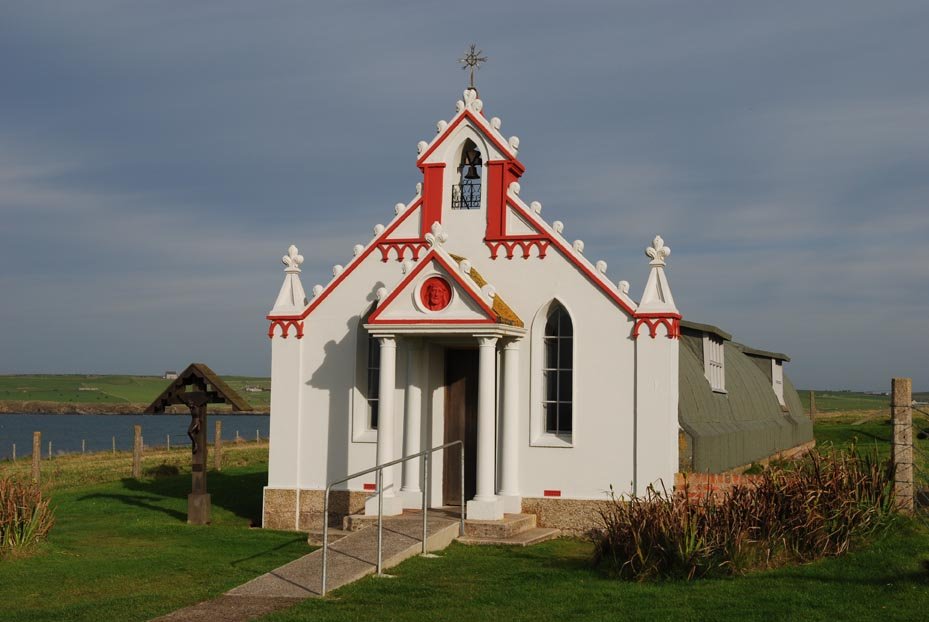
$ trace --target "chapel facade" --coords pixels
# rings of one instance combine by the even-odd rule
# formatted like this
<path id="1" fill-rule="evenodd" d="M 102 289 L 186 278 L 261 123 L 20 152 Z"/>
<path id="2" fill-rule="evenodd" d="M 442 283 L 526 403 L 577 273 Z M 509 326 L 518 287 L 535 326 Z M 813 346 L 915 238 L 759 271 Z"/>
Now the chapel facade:
<path id="1" fill-rule="evenodd" d="M 430 486 L 423 490 L 422 463 L 416 459 L 384 470 L 383 511 L 390 516 L 426 503 L 431 507 L 459 505 L 463 491 L 468 519 L 499 520 L 505 513 L 536 512 L 542 524 L 580 528 L 611 495 L 641 495 L 649 485 L 672 487 L 678 470 L 730 469 L 810 441 L 811 434 L 781 368 L 788 357 L 731 343 L 731 337 L 712 326 L 682 322 L 665 270 L 670 250 L 659 235 L 648 245 L 641 272 L 647 284 L 636 301 L 626 280 L 612 281 L 604 261 L 590 262 L 581 240 L 568 241 L 562 222 L 543 219 L 541 203 L 523 200 L 519 180 L 525 169 L 518 158 L 519 138 L 503 136 L 499 117 L 488 118 L 476 90 L 467 89 L 450 120 L 438 122 L 433 140 L 419 142 L 416 165 L 423 176 L 411 201 L 397 204 L 389 224 L 374 226 L 372 239 L 356 246 L 346 264 L 333 266 L 331 281 L 306 293 L 299 277 L 302 257 L 293 245 L 284 257 L 285 281 L 268 317 L 272 352 L 272 382 L 269 480 L 264 492 L 263 523 L 266 527 L 307 530 L 320 527 L 326 485 L 350 474 L 459 439 L 465 443 L 464 470 L 455 449 L 437 453 L 428 465 Z M 336 515 L 376 511 L 374 476 L 368 474 L 335 488 L 329 502 Z M 727 406 L 725 358 L 757 358 L 729 381 L 731 390 L 752 376 L 752 393 L 742 404 L 762 404 L 750 413 Z M 757 435 L 767 424 L 776 437 L 753 445 L 738 434 Z M 683 412 L 679 395 L 683 388 L 700 413 Z M 714 417 L 734 419 L 729 428 L 712 425 Z"/>

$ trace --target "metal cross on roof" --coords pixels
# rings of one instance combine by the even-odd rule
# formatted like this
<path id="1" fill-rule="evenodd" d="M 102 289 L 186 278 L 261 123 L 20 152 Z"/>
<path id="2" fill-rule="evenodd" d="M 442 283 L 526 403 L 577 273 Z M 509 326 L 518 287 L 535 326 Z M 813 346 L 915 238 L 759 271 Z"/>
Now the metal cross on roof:
<path id="1" fill-rule="evenodd" d="M 474 73 L 475 69 L 479 69 L 480 65 L 488 60 L 487 56 L 482 56 L 483 52 L 482 50 L 478 50 L 476 44 L 472 43 L 468 51 L 463 57 L 457 61 L 462 64 L 462 70 L 470 70 L 470 81 L 469 88 L 474 90 Z"/>

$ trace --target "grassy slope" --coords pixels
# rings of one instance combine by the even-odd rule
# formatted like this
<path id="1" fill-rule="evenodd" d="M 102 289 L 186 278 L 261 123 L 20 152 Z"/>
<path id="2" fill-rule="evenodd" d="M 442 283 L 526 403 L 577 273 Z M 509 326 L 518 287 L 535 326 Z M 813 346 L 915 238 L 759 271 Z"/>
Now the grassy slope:
<path id="1" fill-rule="evenodd" d="M 148 404 L 168 385 L 169 381 L 153 376 L 87 375 L 16 375 L 12 376 L 0 376 L 0 400 L 42 401 L 74 403 L 119 404 Z M 270 388 L 269 378 L 258 378 L 235 376 L 228 376 L 223 378 L 233 389 L 239 392 L 254 406 L 268 407 L 271 392 L 245 393 L 244 386 L 249 385 Z M 83 387 L 98 390 L 79 390 Z"/>

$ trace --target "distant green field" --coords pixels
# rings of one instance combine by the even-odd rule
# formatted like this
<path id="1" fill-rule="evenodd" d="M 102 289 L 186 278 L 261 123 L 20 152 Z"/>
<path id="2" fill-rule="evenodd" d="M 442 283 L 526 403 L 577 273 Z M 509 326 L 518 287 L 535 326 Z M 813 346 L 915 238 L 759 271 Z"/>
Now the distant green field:
<path id="1" fill-rule="evenodd" d="M 848 391 L 830 391 L 814 390 L 817 412 L 824 413 L 863 410 L 873 410 L 888 409 L 890 404 L 890 396 Z M 809 389 L 798 390 L 805 411 L 809 412 Z M 914 392 L 912 399 L 925 402 L 929 400 L 929 392 Z"/>
<path id="2" fill-rule="evenodd" d="M 13 375 L 0 377 L 0 400 L 43 401 L 70 403 L 112 404 L 121 403 L 146 404 L 152 401 L 170 382 L 155 376 L 89 375 Z M 228 376 L 222 378 L 255 407 L 268 407 L 270 400 L 270 378 Z M 266 390 L 259 392 L 245 392 L 245 386 L 259 387 Z"/>

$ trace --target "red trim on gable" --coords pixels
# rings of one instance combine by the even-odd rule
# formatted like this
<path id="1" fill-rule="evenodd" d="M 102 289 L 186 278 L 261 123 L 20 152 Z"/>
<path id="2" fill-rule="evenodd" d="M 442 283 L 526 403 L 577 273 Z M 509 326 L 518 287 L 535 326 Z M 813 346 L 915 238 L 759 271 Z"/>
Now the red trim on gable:
<path id="1" fill-rule="evenodd" d="M 496 323 L 496 315 L 484 301 L 472 295 L 471 290 L 458 273 L 457 269 L 449 265 L 433 248 L 416 266 L 394 289 L 369 317 L 368 324 L 385 323 L 395 324 L 401 322 L 394 320 L 378 320 L 383 310 L 387 308 L 406 286 L 414 280 L 429 264 L 432 259 L 444 268 L 446 272 L 479 306 L 486 315 L 488 323 Z M 443 320 L 436 318 L 437 323 L 459 323 L 454 320 Z M 483 323 L 478 320 L 469 320 L 464 323 Z M 423 323 L 404 320 L 401 323 Z"/>
<path id="2" fill-rule="evenodd" d="M 423 173 L 423 208 L 421 220 L 421 231 L 419 235 L 423 236 L 430 231 L 433 223 L 441 222 L 442 212 L 444 177 L 445 163 L 435 163 L 424 165 L 420 167 Z"/>
<path id="3" fill-rule="evenodd" d="M 637 320 L 633 328 L 632 335 L 634 339 L 638 338 L 641 326 L 646 325 L 649 329 L 649 334 L 652 339 L 656 338 L 658 326 L 664 325 L 666 329 L 666 337 L 670 339 L 677 339 L 680 335 L 680 314 L 645 313 L 637 316 Z"/>
<path id="4" fill-rule="evenodd" d="M 426 325 L 430 324 L 441 325 L 481 325 L 486 324 L 497 325 L 496 321 L 492 319 L 481 319 L 477 320 L 465 319 L 402 319 L 376 320 L 372 320 L 369 318 L 368 324 L 385 325 Z"/>
<path id="5" fill-rule="evenodd" d="M 413 203 L 401 217 L 394 222 L 377 238 L 368 245 L 361 255 L 354 259 L 332 283 L 318 296 L 311 301 L 301 314 L 289 316 L 281 316 L 267 315 L 266 320 L 300 320 L 304 319 L 359 265 L 377 248 L 379 243 L 383 241 L 416 209 L 422 204 L 423 200 L 421 196 Z"/>
<path id="6" fill-rule="evenodd" d="M 469 120 L 480 129 L 482 134 L 493 143 L 496 148 L 503 153 L 511 155 L 512 151 L 509 146 L 501 143 L 492 133 L 485 130 L 482 122 L 478 120 L 470 110 L 465 110 L 455 121 L 448 126 L 439 139 L 435 141 L 429 149 L 417 160 L 416 165 L 422 168 L 426 159 L 434 152 L 461 123 L 465 119 Z M 521 169 L 525 171 L 524 167 L 514 155 L 511 159 L 516 162 Z"/>
<path id="7" fill-rule="evenodd" d="M 274 319 L 269 326 L 268 335 L 269 338 L 273 338 L 275 327 L 281 327 L 281 337 L 285 339 L 287 338 L 291 327 L 295 328 L 297 339 L 302 339 L 304 335 L 304 322 L 300 321 L 283 319 Z"/>
<path id="8" fill-rule="evenodd" d="M 407 251 L 409 251 L 414 261 L 419 259 L 420 252 L 429 248 L 429 244 L 425 240 L 413 239 L 396 239 L 394 240 L 387 240 L 377 244 L 378 248 L 381 252 L 382 256 L 382 262 L 387 262 L 389 259 L 389 254 L 391 250 L 395 251 L 397 261 L 402 261 Z"/>
<path id="9" fill-rule="evenodd" d="M 541 259 L 545 259 L 550 241 L 549 236 L 539 235 L 537 236 L 515 236 L 496 240 L 492 239 L 485 239 L 485 243 L 491 252 L 490 258 L 495 261 L 498 255 L 499 249 L 502 245 L 506 250 L 506 259 L 510 260 L 513 258 L 515 249 L 518 245 L 522 250 L 522 255 L 523 259 L 529 259 L 531 255 L 530 250 L 534 245 L 538 250 L 537 258 Z"/>

